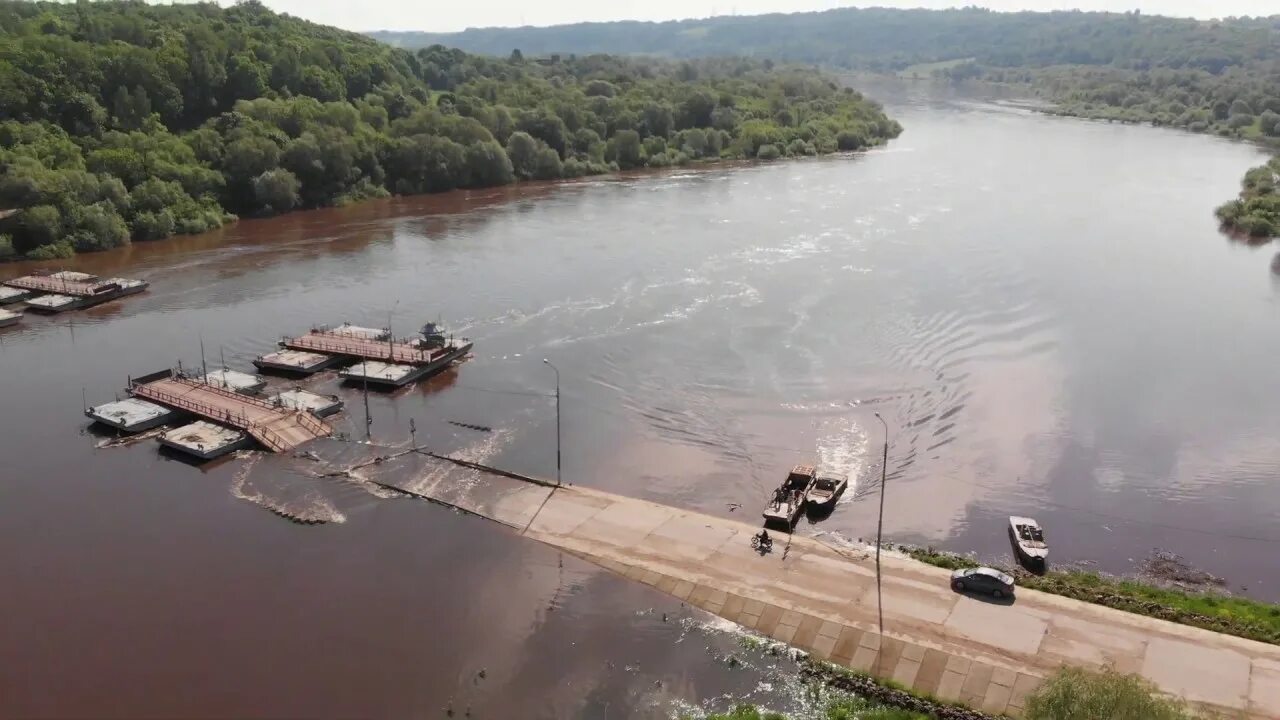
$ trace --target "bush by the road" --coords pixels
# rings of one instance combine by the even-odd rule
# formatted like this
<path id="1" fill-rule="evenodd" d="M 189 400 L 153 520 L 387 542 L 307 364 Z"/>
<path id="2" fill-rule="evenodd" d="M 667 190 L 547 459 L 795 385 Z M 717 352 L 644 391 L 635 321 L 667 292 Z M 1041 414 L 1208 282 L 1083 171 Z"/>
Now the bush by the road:
<path id="1" fill-rule="evenodd" d="M 1157 694 L 1154 688 L 1138 676 L 1121 674 L 1112 670 L 1097 673 L 1075 668 L 1065 668 L 1039 688 L 1027 701 L 1026 720 L 1174 720 L 1194 720 L 1195 716 L 1180 703 Z"/>

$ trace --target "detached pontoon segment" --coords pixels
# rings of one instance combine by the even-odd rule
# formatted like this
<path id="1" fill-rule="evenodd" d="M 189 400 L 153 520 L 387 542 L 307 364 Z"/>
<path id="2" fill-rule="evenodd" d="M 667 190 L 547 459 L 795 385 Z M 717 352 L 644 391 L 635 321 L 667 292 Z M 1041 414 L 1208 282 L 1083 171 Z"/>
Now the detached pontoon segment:
<path id="1" fill-rule="evenodd" d="M 196 380 L 213 386 L 247 395 L 256 394 L 266 386 L 266 380 L 260 376 L 231 370 L 222 369 L 212 371 Z"/>
<path id="2" fill-rule="evenodd" d="M 245 433 L 201 420 L 163 433 L 159 438 L 159 442 L 163 445 L 203 460 L 209 460 L 248 447 L 252 444 L 252 439 Z"/>
<path id="3" fill-rule="evenodd" d="M 326 396 L 295 388 L 270 396 L 269 400 L 276 404 L 289 409 L 309 412 L 318 417 L 325 417 L 333 414 L 341 410 L 344 404 L 342 400 L 336 396 Z"/>
<path id="4" fill-rule="evenodd" d="M 178 415 L 175 411 L 157 404 L 135 398 L 128 398 L 88 408 L 85 412 L 86 416 L 98 422 L 125 432 L 134 433 L 144 431 L 167 423 Z"/>

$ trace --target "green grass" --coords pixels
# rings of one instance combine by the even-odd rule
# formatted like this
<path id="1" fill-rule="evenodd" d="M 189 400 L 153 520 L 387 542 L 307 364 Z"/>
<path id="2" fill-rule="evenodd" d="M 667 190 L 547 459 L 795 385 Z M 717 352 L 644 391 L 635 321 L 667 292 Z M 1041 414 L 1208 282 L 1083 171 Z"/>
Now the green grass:
<path id="1" fill-rule="evenodd" d="M 1018 584 L 1023 587 L 1068 597 L 1138 614 L 1202 628 L 1268 643 L 1280 645 L 1280 605 L 1245 598 L 1164 588 L 1137 581 L 1078 571 L 1051 571 L 1042 576 L 1020 574 Z M 976 562 L 964 557 L 931 549 L 903 548 L 905 552 L 916 560 L 947 569 L 957 569 L 976 566 Z"/>

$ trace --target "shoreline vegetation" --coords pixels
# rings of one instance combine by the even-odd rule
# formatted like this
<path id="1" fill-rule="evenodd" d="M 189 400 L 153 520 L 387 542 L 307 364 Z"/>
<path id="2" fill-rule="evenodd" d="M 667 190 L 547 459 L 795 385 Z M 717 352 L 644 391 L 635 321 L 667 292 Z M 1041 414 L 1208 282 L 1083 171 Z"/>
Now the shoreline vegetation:
<path id="1" fill-rule="evenodd" d="M 1280 15 L 1203 20 L 1144 15 L 1140 12 L 999 12 L 973 7 L 950 10 L 854 8 L 749 17 L 719 17 L 658 23 L 620 22 L 585 23 L 538 28 L 472 28 L 459 33 L 375 32 L 372 36 L 406 48 L 442 43 L 480 53 L 499 53 L 517 47 L 538 52 L 588 52 L 606 47 L 612 52 L 681 58 L 737 54 L 910 79 L 937 79 L 958 84 L 973 81 L 1025 88 L 1055 105 L 1046 112 L 1075 117 L 1183 128 L 1189 131 L 1280 145 Z M 1240 202 L 1228 203 L 1217 213 L 1226 229 L 1260 239 L 1280 235 L 1280 218 L 1273 192 L 1253 188 L 1248 177 Z"/>
<path id="2" fill-rule="evenodd" d="M 1019 586 L 1101 605 L 1115 609 L 1280 646 L 1280 605 L 1213 592 L 1168 588 L 1137 580 L 1078 570 L 1050 570 L 1041 575 L 1033 574 L 1019 568 L 999 567 L 1016 577 Z M 978 562 L 966 556 L 928 548 L 893 546 L 917 561 L 951 570 L 977 566 Z"/>
<path id="3" fill-rule="evenodd" d="M 73 4 L 0 0 L 0 159 L 0 212 L 0 232 L 0 259 L 50 260 L 139 241 L 203 232 L 236 220 L 395 195 L 407 195 L 733 159 L 767 160 L 861 150 L 882 144 L 903 130 L 875 102 L 819 73 L 752 59 L 671 60 L 550 54 L 528 59 L 517 50 L 495 59 L 433 45 L 409 52 L 355 34 L 274 13 L 254 0 L 223 9 L 212 3 L 161 5 L 125 0 Z"/>
<path id="4" fill-rule="evenodd" d="M 1141 676 L 1123 674 L 1111 668 L 1095 671 L 1067 667 L 1050 677 L 1026 699 L 1025 720 L 1078 720 L 1100 718 L 1111 720 L 1195 720 L 1198 716 L 1179 700 L 1165 696 Z M 991 714 L 961 703 L 949 702 L 905 688 L 891 680 L 881 679 L 803 655 L 799 660 L 799 675 L 813 704 L 821 708 L 820 716 L 828 720 L 1001 720 L 1007 716 Z M 709 714 L 704 720 L 788 720 L 786 715 L 765 710 L 751 704 L 740 704 L 727 712 Z"/>

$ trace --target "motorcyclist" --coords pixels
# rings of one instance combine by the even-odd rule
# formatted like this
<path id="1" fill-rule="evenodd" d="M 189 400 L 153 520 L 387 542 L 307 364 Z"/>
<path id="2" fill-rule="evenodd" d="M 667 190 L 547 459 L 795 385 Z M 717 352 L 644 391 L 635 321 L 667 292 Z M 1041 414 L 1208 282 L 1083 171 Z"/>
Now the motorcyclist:
<path id="1" fill-rule="evenodd" d="M 755 537 L 757 538 L 759 547 L 764 548 L 771 547 L 772 541 L 766 529 L 764 529 Z"/>

